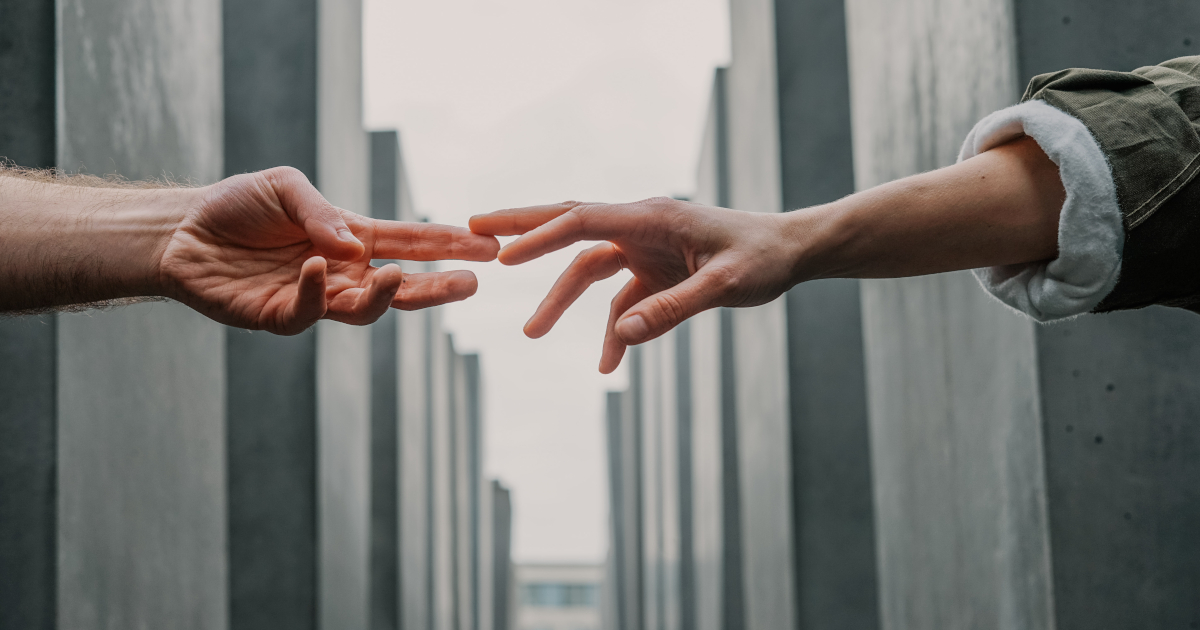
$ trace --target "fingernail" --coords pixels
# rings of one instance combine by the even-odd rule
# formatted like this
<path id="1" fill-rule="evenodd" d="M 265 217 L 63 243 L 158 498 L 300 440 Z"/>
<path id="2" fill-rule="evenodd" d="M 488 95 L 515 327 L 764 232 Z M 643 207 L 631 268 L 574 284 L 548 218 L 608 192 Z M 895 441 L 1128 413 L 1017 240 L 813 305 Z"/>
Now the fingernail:
<path id="1" fill-rule="evenodd" d="M 350 243 L 357 244 L 361 244 L 359 240 L 354 236 L 350 230 L 343 228 L 337 231 L 339 239 L 345 242 Z"/>
<path id="2" fill-rule="evenodd" d="M 618 323 L 616 330 L 619 337 L 627 344 L 635 344 L 641 342 L 648 332 L 648 326 L 644 319 L 639 315 L 633 315 Z"/>

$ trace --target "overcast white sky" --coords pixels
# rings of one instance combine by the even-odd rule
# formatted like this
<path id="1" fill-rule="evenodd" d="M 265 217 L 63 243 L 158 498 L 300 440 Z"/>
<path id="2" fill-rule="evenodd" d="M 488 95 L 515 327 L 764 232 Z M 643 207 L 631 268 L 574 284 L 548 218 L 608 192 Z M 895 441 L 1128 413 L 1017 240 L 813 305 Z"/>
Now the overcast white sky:
<path id="1" fill-rule="evenodd" d="M 567 200 L 621 201 L 691 192 L 713 68 L 728 62 L 728 0 L 365 0 L 366 123 L 370 129 L 399 128 L 418 209 L 436 222 L 464 225 L 471 215 L 501 208 Z M 485 383 L 486 469 L 513 489 L 515 520 L 514 554 L 517 560 L 600 560 L 604 554 L 607 516 L 603 394 L 626 386 L 624 369 L 606 378 L 596 371 L 608 302 L 627 277 L 623 275 L 593 287 L 548 337 L 535 341 L 523 337 L 522 326 L 575 250 L 516 268 L 465 263 L 453 267 L 473 269 L 481 281 L 478 295 L 449 309 L 446 316 L 459 348 L 481 352 Z"/>

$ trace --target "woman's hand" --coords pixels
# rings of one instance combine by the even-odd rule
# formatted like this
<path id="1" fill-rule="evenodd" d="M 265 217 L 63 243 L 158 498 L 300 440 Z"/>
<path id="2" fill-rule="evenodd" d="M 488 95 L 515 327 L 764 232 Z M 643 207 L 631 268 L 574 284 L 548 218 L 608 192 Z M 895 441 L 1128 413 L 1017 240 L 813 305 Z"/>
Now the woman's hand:
<path id="1" fill-rule="evenodd" d="M 615 370 L 627 347 L 656 338 L 697 313 L 719 306 L 753 306 L 771 301 L 794 284 L 795 248 L 800 244 L 780 215 L 741 212 L 664 198 L 657 198 L 629 204 L 592 204 L 575 202 L 500 211 L 471 218 L 469 226 L 477 234 L 501 236 L 524 235 L 499 252 L 501 263 L 515 266 L 584 240 L 606 241 L 580 253 L 562 274 L 524 329 L 532 339 L 545 335 L 567 309 L 592 283 L 613 276 L 625 267 L 635 274 L 612 302 L 600 368 L 605 374 Z"/>

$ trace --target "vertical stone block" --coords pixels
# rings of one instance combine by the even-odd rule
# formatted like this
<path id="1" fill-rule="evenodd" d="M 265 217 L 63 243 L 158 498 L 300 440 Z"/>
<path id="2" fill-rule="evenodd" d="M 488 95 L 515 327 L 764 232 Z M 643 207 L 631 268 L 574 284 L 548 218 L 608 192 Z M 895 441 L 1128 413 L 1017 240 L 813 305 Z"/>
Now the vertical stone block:
<path id="1" fill-rule="evenodd" d="M 430 544 L 433 523 L 432 494 L 432 374 L 433 310 L 399 313 L 400 329 L 399 393 L 400 423 L 400 508 L 400 601 L 402 628 L 430 628 L 432 623 L 432 548 Z"/>
<path id="2" fill-rule="evenodd" d="M 315 329 L 290 338 L 230 329 L 227 333 L 228 433 L 227 437 L 229 498 L 230 626 L 236 630 L 278 628 L 301 629 L 317 627 L 318 593 L 317 334 Z M 225 157 L 226 176 L 286 165 L 296 167 L 317 184 L 317 93 L 318 17 L 316 0 L 225 0 L 223 4 Z"/>
<path id="3" fill-rule="evenodd" d="M 105 313 L 59 316 L 57 353 L 58 625 L 66 627 L 121 628 L 139 626 L 224 627 L 227 622 L 225 499 L 224 330 L 180 305 L 140 305 Z M 155 3 L 115 0 L 97 3 L 68 2 L 59 8 L 57 163 L 62 170 L 120 174 L 133 180 L 169 176 L 207 184 L 222 175 L 220 6 L 216 1 Z"/>
<path id="4" fill-rule="evenodd" d="M 476 503 L 472 492 L 478 490 L 473 478 L 476 471 L 475 432 L 472 410 L 471 391 L 473 378 L 469 374 L 468 356 L 455 353 L 453 361 L 454 374 L 452 395 L 454 399 L 453 428 L 454 474 L 453 495 L 455 519 L 455 556 L 456 628 L 460 630 L 473 630 L 475 622 L 476 593 L 474 575 L 474 561 L 476 557 L 477 543 L 475 532 Z M 473 363 L 477 369 L 477 355 Z"/>
<path id="5" fill-rule="evenodd" d="M 430 373 L 431 396 L 430 400 L 432 449 L 431 454 L 431 479 L 432 485 L 431 508 L 432 522 L 429 545 L 431 553 L 432 583 L 431 627 L 435 630 L 458 630 L 456 626 L 455 531 L 453 416 L 453 364 L 454 354 L 452 337 L 441 332 L 440 313 L 434 312 Z"/>
<path id="6" fill-rule="evenodd" d="M 372 326 L 370 348 L 372 363 L 370 461 L 371 489 L 369 502 L 371 514 L 370 537 L 370 626 L 372 630 L 395 630 L 399 628 L 400 559 L 399 538 L 400 533 L 399 514 L 400 486 L 399 462 L 400 434 L 399 384 L 400 322 L 399 312 L 391 310 Z M 371 217 L 395 221 L 399 213 L 403 175 L 397 133 L 393 131 L 371 132 Z"/>
<path id="7" fill-rule="evenodd" d="M 888 628 L 941 626 L 1058 628 L 1167 626 L 1198 623 L 1194 592 L 1197 550 L 1191 539 L 1173 533 L 1198 521 L 1194 503 L 1197 454 L 1186 437 L 1194 430 L 1188 410 L 1195 402 L 1193 355 L 1178 339 L 1194 336 L 1200 323 L 1186 313 L 1155 309 L 1038 327 L 989 300 L 965 273 L 917 279 L 864 282 L 862 294 L 866 339 L 883 622 Z M 1075 66 L 1126 70 L 1182 54 L 1200 16 L 1181 3 L 959 2 L 949 11 L 939 3 L 848 1 L 857 184 L 859 188 L 951 163 L 966 132 L 977 119 L 1016 100 L 1026 80 L 1035 73 Z"/>
<path id="8" fill-rule="evenodd" d="M 640 400 L 641 462 L 641 521 L 639 525 L 643 533 L 641 576 L 643 615 L 641 624 L 646 628 L 663 628 L 665 623 L 664 596 L 663 536 L 662 447 L 661 398 L 664 393 L 659 383 L 662 375 L 659 341 L 655 340 L 640 346 L 641 371 L 638 386 L 641 392 Z"/>
<path id="9" fill-rule="evenodd" d="M 56 320 L 55 316 L 0 319 L 0 553 L 0 628 L 52 628 L 55 622 L 56 588 L 56 413 Z M 30 168 L 48 168 L 56 166 L 56 9 L 52 2 L 8 2 L 0 6 L 0 77 L 0 159 Z"/>
<path id="10" fill-rule="evenodd" d="M 516 596 L 512 577 L 513 569 L 511 550 L 512 528 L 512 507 L 510 491 L 498 481 L 493 480 L 490 484 L 492 513 L 489 525 L 492 529 L 492 581 L 494 585 L 493 598 L 494 607 L 487 612 L 494 618 L 492 627 L 496 630 L 515 630 L 515 608 Z"/>
<path id="11" fill-rule="evenodd" d="M 786 313 L 782 300 L 761 307 L 733 312 L 733 335 L 741 486 L 745 608 L 747 628 L 755 629 L 794 627 L 796 618 L 790 458 L 789 400 L 787 388 Z M 730 185 L 730 204 L 739 210 L 779 213 L 783 208 L 781 179 L 778 80 L 774 4 L 773 0 L 743 0 L 731 4 L 732 60 L 727 79 Z"/>

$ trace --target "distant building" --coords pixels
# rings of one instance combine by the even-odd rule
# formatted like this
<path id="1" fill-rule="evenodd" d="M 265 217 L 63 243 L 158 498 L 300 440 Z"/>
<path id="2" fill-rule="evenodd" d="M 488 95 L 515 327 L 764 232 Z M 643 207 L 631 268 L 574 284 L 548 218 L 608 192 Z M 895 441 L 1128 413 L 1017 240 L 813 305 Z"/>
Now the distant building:
<path id="1" fill-rule="evenodd" d="M 601 630 L 601 617 L 600 609 L 601 597 L 600 590 L 603 577 L 603 566 L 598 564 L 517 564 L 516 569 L 516 578 L 518 605 L 516 630 Z"/>

